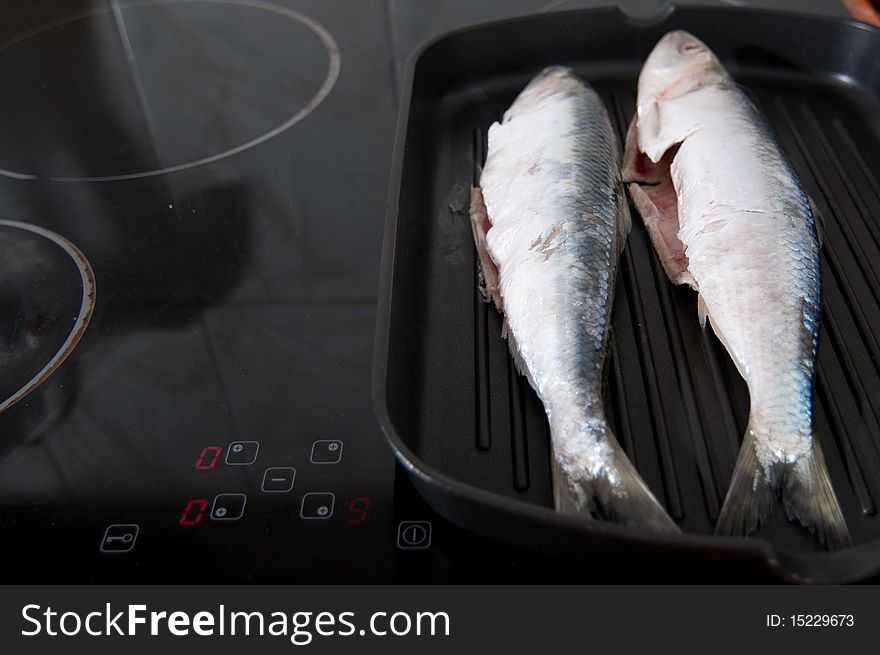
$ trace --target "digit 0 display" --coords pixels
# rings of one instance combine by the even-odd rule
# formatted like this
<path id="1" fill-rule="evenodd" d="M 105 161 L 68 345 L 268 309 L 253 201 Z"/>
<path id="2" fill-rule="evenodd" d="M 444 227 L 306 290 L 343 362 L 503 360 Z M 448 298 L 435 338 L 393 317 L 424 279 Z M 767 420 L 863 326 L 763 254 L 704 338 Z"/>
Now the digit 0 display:
<path id="1" fill-rule="evenodd" d="M 183 512 L 179 520 L 179 525 L 186 526 L 193 526 L 200 523 L 208 506 L 208 501 L 205 499 L 190 499 L 187 503 Z"/>
<path id="2" fill-rule="evenodd" d="M 195 469 L 202 470 L 209 470 L 215 467 L 219 459 L 223 449 L 221 446 L 206 446 L 201 452 L 195 464 Z"/>

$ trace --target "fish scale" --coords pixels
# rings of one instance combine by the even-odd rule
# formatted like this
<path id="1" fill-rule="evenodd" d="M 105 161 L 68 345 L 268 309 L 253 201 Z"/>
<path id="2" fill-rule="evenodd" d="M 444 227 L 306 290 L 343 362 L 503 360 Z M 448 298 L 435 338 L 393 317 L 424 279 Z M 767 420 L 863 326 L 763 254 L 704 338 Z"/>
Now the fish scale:
<path id="1" fill-rule="evenodd" d="M 673 31 L 662 38 L 646 60 L 639 78 L 637 113 L 628 132 L 623 175 L 670 280 L 698 290 L 700 322 L 708 319 L 750 388 L 750 417 L 732 480 L 716 526 L 717 534 L 746 535 L 770 514 L 779 495 L 789 515 L 815 532 L 828 547 L 843 547 L 850 541 L 812 425 L 812 389 L 817 351 L 821 288 L 818 237 L 809 199 L 764 118 L 743 91 L 739 89 L 707 46 L 686 31 Z"/>
<path id="2" fill-rule="evenodd" d="M 629 229 L 629 216 L 619 175 L 619 147 L 600 97 L 568 69 L 553 66 L 534 78 L 505 113 L 502 121 L 489 128 L 487 160 L 470 211 L 487 294 L 504 314 L 504 331 L 515 361 L 541 399 L 550 422 L 555 506 L 561 511 L 596 516 L 665 531 L 678 530 L 621 450 L 606 420 L 601 395 L 611 307 L 619 256 Z"/>

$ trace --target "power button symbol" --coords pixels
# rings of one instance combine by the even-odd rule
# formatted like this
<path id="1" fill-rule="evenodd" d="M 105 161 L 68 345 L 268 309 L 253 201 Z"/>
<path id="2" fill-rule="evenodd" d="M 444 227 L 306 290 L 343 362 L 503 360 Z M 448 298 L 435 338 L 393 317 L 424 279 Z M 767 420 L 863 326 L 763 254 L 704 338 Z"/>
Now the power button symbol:
<path id="1" fill-rule="evenodd" d="M 431 523 L 427 521 L 403 521 L 398 525 L 397 542 L 398 548 L 406 550 L 415 549 L 427 549 L 431 543 Z"/>

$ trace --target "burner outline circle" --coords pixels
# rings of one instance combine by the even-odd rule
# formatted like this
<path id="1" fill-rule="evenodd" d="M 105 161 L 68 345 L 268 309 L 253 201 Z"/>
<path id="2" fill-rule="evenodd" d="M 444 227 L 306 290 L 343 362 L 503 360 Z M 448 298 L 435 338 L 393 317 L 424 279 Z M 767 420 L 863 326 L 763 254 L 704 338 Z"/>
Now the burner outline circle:
<path id="1" fill-rule="evenodd" d="M 335 86 L 341 69 L 341 54 L 337 43 L 328 30 L 315 20 L 295 10 L 262 0 L 122 0 L 116 3 L 120 9 L 126 9 L 167 5 L 198 4 L 221 5 L 247 7 L 273 12 L 298 22 L 308 28 L 322 41 L 329 59 L 327 73 L 318 91 L 302 108 L 285 121 L 265 132 L 241 144 L 206 157 L 162 168 L 116 175 L 75 177 L 55 176 L 43 176 L 0 168 L 0 176 L 20 180 L 34 180 L 43 179 L 52 182 L 107 182 L 146 178 L 187 170 L 219 161 L 255 147 L 277 136 L 301 121 L 314 111 L 327 97 Z M 0 53 L 30 38 L 64 25 L 88 18 L 113 12 L 113 5 L 76 12 L 42 24 L 24 32 L 0 44 Z"/>
<path id="2" fill-rule="evenodd" d="M 73 351 L 87 328 L 94 310 L 96 298 L 96 286 L 94 272 L 88 260 L 80 249 L 69 240 L 59 234 L 47 229 L 33 224 L 12 220 L 0 219 L 0 225 L 34 233 L 47 239 L 63 250 L 74 262 L 79 270 L 83 289 L 81 305 L 74 325 L 61 347 L 37 374 L 17 391 L 0 403 L 0 414 L 28 395 L 48 379 Z"/>

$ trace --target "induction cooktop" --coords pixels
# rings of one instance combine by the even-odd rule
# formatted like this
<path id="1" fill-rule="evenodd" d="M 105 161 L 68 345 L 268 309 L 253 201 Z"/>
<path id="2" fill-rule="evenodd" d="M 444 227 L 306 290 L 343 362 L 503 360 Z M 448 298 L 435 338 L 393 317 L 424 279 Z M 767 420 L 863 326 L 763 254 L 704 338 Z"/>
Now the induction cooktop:
<path id="1" fill-rule="evenodd" d="M 631 579 L 688 579 L 688 572 L 653 571 L 649 563 L 576 564 L 514 549 L 463 531 L 436 516 L 413 489 L 380 431 L 370 401 L 370 371 L 381 242 L 396 106 L 395 58 L 389 55 L 388 5 L 382 0 L 336 3 L 284 0 L 47 0 L 3 4 L 0 28 L 0 463 L 0 582 L 577 582 Z"/>
<path id="2" fill-rule="evenodd" d="M 0 30 L 0 388 L 0 543 L 3 582 L 436 581 L 501 578 L 537 559 L 464 534 L 432 514 L 399 471 L 373 416 L 369 384 L 379 254 L 395 108 L 383 3 L 347 3 L 343 11 L 315 3 L 251 0 L 154 0 L 75 2 L 5 3 Z"/>

